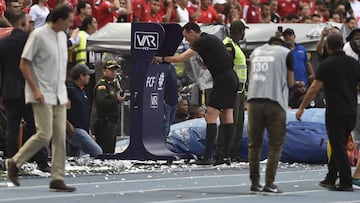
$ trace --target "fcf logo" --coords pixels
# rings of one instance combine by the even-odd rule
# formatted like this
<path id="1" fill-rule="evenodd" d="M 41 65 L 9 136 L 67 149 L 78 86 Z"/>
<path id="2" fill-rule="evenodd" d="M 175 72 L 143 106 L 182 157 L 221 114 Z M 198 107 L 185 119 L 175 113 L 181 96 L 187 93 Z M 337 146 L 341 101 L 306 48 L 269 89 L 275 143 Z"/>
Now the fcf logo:
<path id="1" fill-rule="evenodd" d="M 158 50 L 159 44 L 159 33 L 155 32 L 144 32 L 139 31 L 135 32 L 135 40 L 134 49 L 147 50 Z"/>

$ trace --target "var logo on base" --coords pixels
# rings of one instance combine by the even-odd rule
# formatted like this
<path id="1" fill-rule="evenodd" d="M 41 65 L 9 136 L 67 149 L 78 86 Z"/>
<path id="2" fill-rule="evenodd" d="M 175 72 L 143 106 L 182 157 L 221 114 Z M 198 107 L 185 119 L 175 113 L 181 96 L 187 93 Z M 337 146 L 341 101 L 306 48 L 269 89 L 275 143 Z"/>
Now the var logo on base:
<path id="1" fill-rule="evenodd" d="M 158 100 L 159 96 L 158 93 L 151 93 L 150 102 L 150 108 L 155 109 L 159 108 L 158 107 L 159 102 Z"/>
<path id="2" fill-rule="evenodd" d="M 159 46 L 159 33 L 155 32 L 145 32 L 137 31 L 133 34 L 135 34 L 134 49 L 145 50 L 158 50 Z"/>

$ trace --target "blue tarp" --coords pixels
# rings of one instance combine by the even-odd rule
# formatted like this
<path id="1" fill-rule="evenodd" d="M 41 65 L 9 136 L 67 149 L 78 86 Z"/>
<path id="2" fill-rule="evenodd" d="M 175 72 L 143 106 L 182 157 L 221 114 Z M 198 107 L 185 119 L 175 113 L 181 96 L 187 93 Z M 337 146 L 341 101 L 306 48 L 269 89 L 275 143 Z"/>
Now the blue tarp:
<path id="1" fill-rule="evenodd" d="M 281 161 L 286 162 L 317 163 L 326 163 L 327 161 L 326 149 L 327 141 L 327 137 L 325 125 L 325 116 L 324 118 L 325 109 L 306 109 L 302 117 L 302 121 L 297 121 L 295 117 L 296 109 L 288 110 L 286 124 L 287 128 L 286 133 L 286 137 L 281 157 Z M 206 124 L 205 119 L 200 118 L 186 121 L 172 125 L 167 143 L 167 147 L 172 151 L 178 153 L 185 153 L 194 154 L 198 156 L 202 155 L 204 151 L 206 130 Z M 247 159 L 248 154 L 247 115 L 245 111 L 244 132 L 239 152 L 240 157 Z M 261 160 L 266 159 L 268 151 L 267 142 L 267 134 L 265 130 L 264 142 L 261 155 Z"/>

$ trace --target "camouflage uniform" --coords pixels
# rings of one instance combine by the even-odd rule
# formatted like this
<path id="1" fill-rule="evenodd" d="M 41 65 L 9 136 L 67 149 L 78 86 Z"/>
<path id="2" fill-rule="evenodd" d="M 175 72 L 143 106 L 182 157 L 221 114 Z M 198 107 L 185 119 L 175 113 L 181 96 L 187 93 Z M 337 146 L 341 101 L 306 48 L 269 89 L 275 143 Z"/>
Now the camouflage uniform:
<path id="1" fill-rule="evenodd" d="M 120 90 L 115 82 L 112 79 L 111 81 L 105 78 L 101 78 L 96 84 L 94 90 L 94 94 L 97 117 L 94 126 L 94 132 L 96 137 L 96 141 L 101 147 L 105 153 L 114 153 L 115 148 L 116 138 L 115 126 L 119 119 L 120 115 L 120 102 L 117 98 L 117 94 Z"/>

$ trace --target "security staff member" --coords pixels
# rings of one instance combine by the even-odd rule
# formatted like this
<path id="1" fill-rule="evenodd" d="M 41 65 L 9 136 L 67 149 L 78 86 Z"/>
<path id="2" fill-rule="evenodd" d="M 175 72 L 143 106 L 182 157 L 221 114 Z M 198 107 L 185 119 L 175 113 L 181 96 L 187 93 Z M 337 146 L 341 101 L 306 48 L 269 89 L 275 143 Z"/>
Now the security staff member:
<path id="1" fill-rule="evenodd" d="M 96 141 L 100 146 L 102 148 L 104 153 L 114 153 L 116 140 L 115 126 L 120 116 L 120 103 L 123 102 L 125 97 L 121 93 L 121 88 L 117 80 L 115 80 L 117 72 L 117 70 L 121 66 L 114 60 L 111 59 L 106 61 L 102 70 L 103 72 L 103 77 L 99 80 L 95 86 L 94 91 L 95 104 L 96 108 L 97 118 L 94 125 L 94 130 Z"/>
<path id="2" fill-rule="evenodd" d="M 288 100 L 289 90 L 287 87 L 293 87 L 294 83 L 294 77 L 293 58 L 290 50 L 282 47 L 283 41 L 279 38 L 275 37 L 271 37 L 268 44 L 265 44 L 255 49 L 250 56 L 251 70 L 249 77 L 249 84 L 247 97 L 248 101 L 248 133 L 249 143 L 248 147 L 249 155 L 248 154 L 249 164 L 251 185 L 250 189 L 252 193 L 262 192 L 271 193 L 282 193 L 274 183 L 277 169 L 281 154 L 282 147 L 285 140 L 286 124 L 286 111 L 288 108 Z M 263 142 L 265 128 L 268 133 L 268 145 L 269 151 L 267 159 L 265 178 L 265 187 L 260 186 L 260 171 L 259 160 Z"/>
<path id="3" fill-rule="evenodd" d="M 87 64 L 92 70 L 92 65 L 94 62 L 94 54 L 91 50 L 89 53 L 86 49 L 87 45 L 87 38 L 91 35 L 97 31 L 98 27 L 97 21 L 95 17 L 91 16 L 87 16 L 89 17 L 84 18 L 82 22 L 82 26 L 79 31 L 77 40 L 78 44 L 78 47 L 74 50 L 76 51 L 75 58 L 76 64 Z M 88 97 L 89 105 L 92 106 L 93 102 L 93 89 L 96 83 L 95 74 L 94 74 L 90 76 L 90 78 L 89 82 L 85 87 L 86 94 Z"/>
<path id="4" fill-rule="evenodd" d="M 230 36 L 226 37 L 223 41 L 229 53 L 233 60 L 234 66 L 234 71 L 235 71 L 240 83 L 237 93 L 236 97 L 236 101 L 233 112 L 234 122 L 234 130 L 233 141 L 230 147 L 230 154 L 231 161 L 240 162 L 239 149 L 241 141 L 243 135 L 244 115 L 245 86 L 247 78 L 247 72 L 246 57 L 239 45 L 239 41 L 243 39 L 245 34 L 245 29 L 248 28 L 242 21 L 238 20 L 231 23 L 230 28 Z M 222 163 L 230 164 L 230 159 L 224 160 L 223 157 L 223 152 L 224 148 L 223 143 L 224 135 L 222 126 L 220 126 L 218 141 L 216 152 L 216 161 L 213 165 L 224 164 Z"/>
<path id="5" fill-rule="evenodd" d="M 86 49 L 87 45 L 87 38 L 98 30 L 98 24 L 96 18 L 92 16 L 87 16 L 83 21 L 82 26 L 80 29 L 77 40 L 78 42 L 78 47 L 75 49 L 76 53 L 75 60 L 76 58 L 76 63 L 84 64 L 88 62 L 92 63 L 92 60 L 88 59 L 88 54 Z M 91 51 L 89 54 L 93 54 Z"/>

